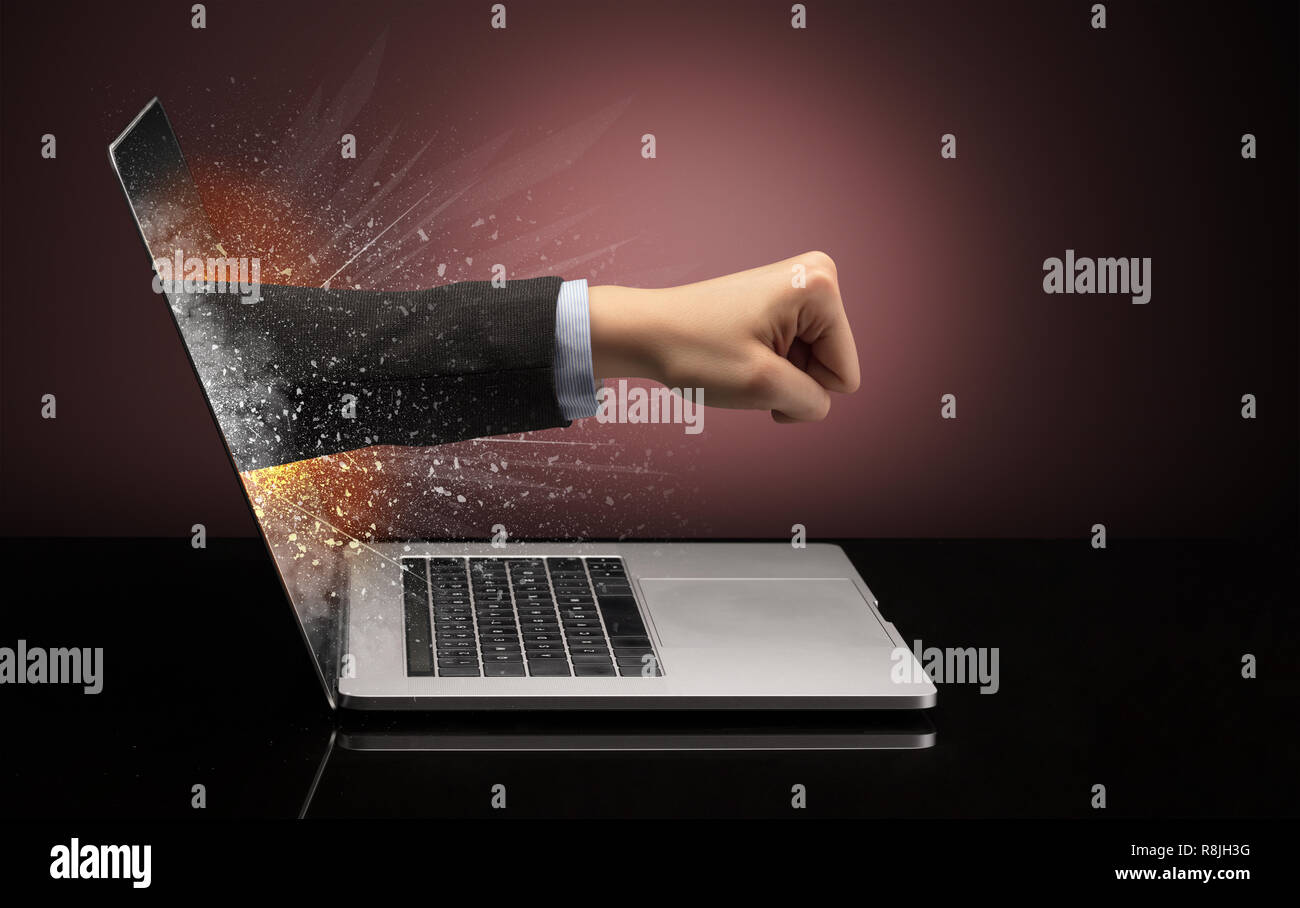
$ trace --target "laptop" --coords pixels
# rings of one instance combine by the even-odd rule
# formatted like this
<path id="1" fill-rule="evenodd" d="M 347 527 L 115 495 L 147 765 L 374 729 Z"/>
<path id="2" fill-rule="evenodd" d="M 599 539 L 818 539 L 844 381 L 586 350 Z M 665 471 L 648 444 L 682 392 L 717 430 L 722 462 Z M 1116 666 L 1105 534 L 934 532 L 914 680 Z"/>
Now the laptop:
<path id="1" fill-rule="evenodd" d="M 912 710 L 933 707 L 937 691 L 841 547 L 826 544 L 677 542 L 461 542 L 427 538 L 378 539 L 343 533 L 308 564 L 334 559 L 304 579 L 302 553 L 283 543 L 293 535 L 271 530 L 264 501 L 248 499 L 331 706 L 357 710 L 539 709 Z M 158 277 L 183 265 L 183 249 L 238 255 L 217 237 L 162 105 L 154 98 L 109 147 L 111 159 Z M 174 281 L 157 281 L 229 454 L 229 374 L 195 325 L 177 273 Z M 259 305 L 255 295 L 236 304 Z M 256 488 L 241 474 L 247 494 Z"/>

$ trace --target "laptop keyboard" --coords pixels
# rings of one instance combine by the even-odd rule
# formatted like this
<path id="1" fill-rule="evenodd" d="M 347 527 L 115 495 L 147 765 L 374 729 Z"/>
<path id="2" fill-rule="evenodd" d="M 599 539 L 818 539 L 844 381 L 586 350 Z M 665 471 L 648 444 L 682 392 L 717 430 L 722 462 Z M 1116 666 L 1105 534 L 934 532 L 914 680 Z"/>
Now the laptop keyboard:
<path id="1" fill-rule="evenodd" d="M 476 557 L 402 558 L 407 674 L 411 676 L 466 677 L 648 677 L 663 674 L 642 618 L 620 557 L 558 557 L 536 558 Z"/>

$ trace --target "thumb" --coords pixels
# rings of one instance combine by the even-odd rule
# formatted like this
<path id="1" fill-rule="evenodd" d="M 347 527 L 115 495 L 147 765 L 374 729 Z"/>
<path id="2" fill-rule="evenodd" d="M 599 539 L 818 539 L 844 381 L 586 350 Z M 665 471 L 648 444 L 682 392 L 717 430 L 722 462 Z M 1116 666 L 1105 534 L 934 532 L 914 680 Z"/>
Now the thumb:
<path id="1" fill-rule="evenodd" d="M 830 405 L 830 396 L 827 390 L 811 376 L 786 358 L 779 356 L 773 352 L 763 363 L 765 382 L 762 406 L 771 410 L 774 419 L 778 422 L 793 422 L 820 421 L 827 415 Z"/>

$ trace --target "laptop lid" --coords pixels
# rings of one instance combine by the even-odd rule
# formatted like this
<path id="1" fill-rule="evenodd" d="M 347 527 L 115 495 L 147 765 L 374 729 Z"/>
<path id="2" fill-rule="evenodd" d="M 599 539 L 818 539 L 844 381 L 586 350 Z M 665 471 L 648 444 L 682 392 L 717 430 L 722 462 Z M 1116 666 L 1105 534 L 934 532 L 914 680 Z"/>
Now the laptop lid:
<path id="1" fill-rule="evenodd" d="M 256 476 L 269 471 L 240 471 L 232 452 L 230 431 L 240 432 L 238 395 L 232 394 L 232 363 L 228 351 L 240 340 L 221 336 L 221 319 L 207 317 L 216 305 L 257 305 L 260 301 L 260 263 L 223 244 L 210 221 L 178 141 L 161 103 L 155 97 L 109 146 L 109 155 L 154 268 L 153 290 L 165 299 L 232 465 L 243 488 L 264 544 L 270 553 L 330 706 L 335 704 L 341 602 L 338 597 L 340 565 L 323 565 L 321 553 L 312 550 L 310 580 L 291 583 L 284 567 L 309 550 L 304 542 L 299 552 L 294 529 L 268 521 L 268 514 L 287 512 L 306 503 L 304 520 L 316 526 L 318 535 L 345 537 L 339 544 L 347 546 L 346 536 L 331 529 L 319 534 L 320 519 L 313 517 L 310 499 L 316 498 L 309 481 L 296 498 L 274 509 L 259 505 L 259 496 L 265 500 L 267 486 L 283 480 L 298 464 L 277 468 L 278 474 Z M 245 369 L 237 380 L 249 382 Z"/>

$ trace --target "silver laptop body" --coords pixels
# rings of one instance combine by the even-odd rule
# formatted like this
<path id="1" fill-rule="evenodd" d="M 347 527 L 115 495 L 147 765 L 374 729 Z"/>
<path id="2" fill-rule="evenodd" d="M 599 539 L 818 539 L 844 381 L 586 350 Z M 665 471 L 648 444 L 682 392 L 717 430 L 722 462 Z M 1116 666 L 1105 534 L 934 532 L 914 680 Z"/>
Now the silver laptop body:
<path id="1" fill-rule="evenodd" d="M 785 709 L 790 708 L 909 709 L 933 707 L 936 692 L 895 628 L 881 616 L 876 599 L 839 546 L 815 544 L 797 550 L 787 543 L 630 542 L 573 544 L 513 543 L 503 550 L 488 543 L 375 546 L 388 560 L 372 559 L 351 574 L 342 664 L 355 666 L 355 677 L 340 676 L 337 687 L 340 705 L 361 708 L 625 708 Z M 534 676 L 531 655 L 523 652 L 524 673 L 490 677 L 489 650 L 479 645 L 479 672 L 448 676 L 410 652 L 407 601 L 421 611 L 439 612 L 437 583 L 405 584 L 406 575 L 426 562 L 449 567 L 448 576 L 456 576 L 455 561 L 464 562 L 478 640 L 491 637 L 478 614 L 509 611 L 517 623 L 534 611 L 549 629 L 559 624 L 556 656 L 571 663 L 560 674 Z M 475 589 L 474 566 L 496 558 L 514 567 L 542 563 L 552 586 L 552 565 L 581 563 L 592 593 L 573 597 L 579 605 L 591 599 L 591 635 L 574 639 L 571 627 L 581 622 L 582 610 L 566 610 L 563 591 L 554 586 L 537 610 L 515 593 L 507 611 L 484 607 Z M 620 609 L 636 608 L 631 629 L 612 626 L 590 565 L 608 566 L 616 558 L 622 565 L 629 596 L 616 589 Z M 604 650 L 615 673 L 584 676 L 574 651 L 590 649 L 596 667 Z M 528 640 L 526 624 L 508 638 Z M 519 586 L 511 575 L 504 599 Z M 506 655 L 515 650 L 507 638 Z"/>

